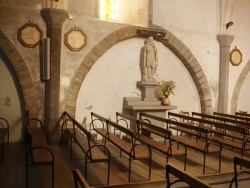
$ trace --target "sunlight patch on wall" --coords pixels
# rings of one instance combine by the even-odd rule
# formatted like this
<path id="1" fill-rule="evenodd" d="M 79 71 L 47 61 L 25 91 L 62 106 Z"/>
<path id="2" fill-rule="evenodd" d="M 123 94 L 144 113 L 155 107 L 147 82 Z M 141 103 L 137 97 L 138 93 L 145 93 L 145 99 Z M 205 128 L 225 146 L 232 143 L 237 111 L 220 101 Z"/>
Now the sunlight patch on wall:
<path id="1" fill-rule="evenodd" d="M 116 5 L 116 0 L 100 0 L 100 18 L 106 20 L 115 20 L 115 12 L 117 8 Z"/>
<path id="2" fill-rule="evenodd" d="M 148 24 L 148 0 L 136 0 L 138 1 L 130 0 L 125 0 L 127 1 L 121 0 L 99 0 L 99 18 L 102 20 L 129 24 L 139 26 L 147 26 Z"/>

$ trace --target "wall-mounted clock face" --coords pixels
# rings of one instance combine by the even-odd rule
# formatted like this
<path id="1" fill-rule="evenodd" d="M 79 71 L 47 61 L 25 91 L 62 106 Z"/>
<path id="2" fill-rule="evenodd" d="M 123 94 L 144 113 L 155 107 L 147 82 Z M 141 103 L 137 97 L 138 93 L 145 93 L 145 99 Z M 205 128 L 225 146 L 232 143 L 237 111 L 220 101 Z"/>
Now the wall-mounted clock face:
<path id="1" fill-rule="evenodd" d="M 79 51 L 83 49 L 87 44 L 87 37 L 85 33 L 80 29 L 76 27 L 77 28 L 73 28 L 68 31 L 65 35 L 64 40 L 66 46 L 72 51 Z"/>
<path id="2" fill-rule="evenodd" d="M 32 22 L 24 25 L 20 28 L 18 30 L 18 39 L 20 43 L 24 46 L 29 48 L 33 48 L 37 46 L 41 42 L 42 38 L 42 32 L 38 25 L 34 24 Z"/>
<path id="3" fill-rule="evenodd" d="M 238 66 L 242 61 L 242 54 L 240 50 L 235 47 L 235 49 L 233 49 L 230 53 L 230 61 L 233 66 Z"/>

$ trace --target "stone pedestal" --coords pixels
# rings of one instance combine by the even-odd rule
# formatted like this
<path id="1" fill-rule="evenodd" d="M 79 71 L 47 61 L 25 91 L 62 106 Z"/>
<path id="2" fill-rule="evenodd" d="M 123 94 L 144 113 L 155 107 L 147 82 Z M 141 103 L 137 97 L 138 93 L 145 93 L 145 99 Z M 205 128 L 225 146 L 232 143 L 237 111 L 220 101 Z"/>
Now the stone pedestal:
<path id="1" fill-rule="evenodd" d="M 174 109 L 178 108 L 177 107 L 172 105 L 164 106 L 166 105 L 161 105 L 161 101 L 156 98 L 155 98 L 154 102 L 153 100 L 149 101 L 142 101 L 141 98 L 135 97 L 126 97 L 124 98 L 123 109 L 123 113 L 135 118 L 139 118 L 139 113 L 142 112 L 148 113 L 154 115 L 165 118 L 166 116 L 166 111 Z M 164 123 L 162 123 L 156 122 L 152 120 L 152 123 L 161 127 L 165 127 Z M 137 126 L 132 124 L 131 127 L 132 130 L 135 131 Z"/>
<path id="2" fill-rule="evenodd" d="M 157 99 L 155 95 L 155 87 L 161 84 L 153 79 L 150 80 L 145 80 L 139 81 L 138 80 L 137 85 L 141 90 L 141 97 L 125 97 L 123 103 L 123 113 L 135 118 L 139 119 L 139 113 L 142 112 L 148 113 L 154 115 L 164 118 L 166 117 L 166 111 L 178 108 L 176 106 L 170 105 L 166 106 L 161 104 L 161 100 Z M 153 120 L 150 122 L 161 127 L 165 127 L 164 123 L 160 123 Z M 134 132 L 136 129 L 136 125 L 132 124 L 131 123 L 130 127 Z"/>
<path id="3" fill-rule="evenodd" d="M 142 80 L 137 82 L 137 86 L 141 89 L 142 93 L 141 97 L 142 101 L 155 101 L 159 100 L 155 97 L 155 87 L 159 85 L 159 82 L 153 81 L 155 80 L 150 81 Z"/>

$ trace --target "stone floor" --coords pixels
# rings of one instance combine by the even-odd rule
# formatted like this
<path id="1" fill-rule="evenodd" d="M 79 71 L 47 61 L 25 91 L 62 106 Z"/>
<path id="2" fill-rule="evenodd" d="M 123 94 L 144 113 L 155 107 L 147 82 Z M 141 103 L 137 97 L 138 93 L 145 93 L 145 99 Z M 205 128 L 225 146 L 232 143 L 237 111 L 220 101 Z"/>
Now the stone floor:
<path id="1" fill-rule="evenodd" d="M 110 146 L 112 154 L 110 180 L 110 185 L 106 186 L 107 164 L 89 164 L 87 181 L 94 187 L 118 187 L 145 188 L 154 187 L 161 188 L 166 187 L 165 174 L 165 166 L 166 158 L 161 154 L 153 151 L 153 156 L 151 181 L 147 181 L 147 164 L 139 161 L 133 161 L 132 168 L 132 183 L 128 183 L 128 159 L 126 155 L 119 156 L 119 151 Z M 197 177 L 217 188 L 221 188 L 228 187 L 233 175 L 233 157 L 239 155 L 237 151 L 223 150 L 222 156 L 222 166 L 221 173 L 218 173 L 218 165 L 216 156 L 208 156 L 206 174 L 202 175 L 202 154 L 188 149 L 188 154 L 187 173 Z M 4 161 L 0 165 L 0 188 L 21 188 L 26 187 L 25 178 L 25 148 L 23 143 L 12 143 L 4 146 Z M 73 188 L 74 186 L 73 182 L 72 169 L 79 168 L 83 173 L 84 169 L 84 162 L 75 158 L 83 158 L 84 156 L 76 145 L 74 148 L 74 160 L 69 160 L 69 145 L 54 145 L 50 146 L 55 156 L 55 188 Z M 40 188 L 46 188 L 51 187 L 51 178 L 50 174 L 51 170 L 49 167 L 39 166 L 37 167 L 29 167 L 29 187 Z M 241 177 L 240 187 L 244 188 L 247 187 L 250 182 L 249 176 L 248 174 Z M 183 169 L 183 163 L 181 158 L 179 159 L 170 159 L 170 163 L 178 167 L 179 169 Z M 250 155 L 246 156 L 249 158 Z"/>

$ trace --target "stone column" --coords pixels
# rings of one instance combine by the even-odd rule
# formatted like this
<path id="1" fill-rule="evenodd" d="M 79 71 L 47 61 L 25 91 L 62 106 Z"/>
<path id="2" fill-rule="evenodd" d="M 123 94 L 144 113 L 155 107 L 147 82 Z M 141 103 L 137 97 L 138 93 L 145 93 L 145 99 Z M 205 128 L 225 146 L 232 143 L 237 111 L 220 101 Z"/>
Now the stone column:
<path id="1" fill-rule="evenodd" d="M 59 115 L 59 109 L 60 87 L 60 79 L 61 59 L 61 55 L 62 33 L 62 28 L 63 24 L 70 14 L 66 11 L 61 9 L 47 8 L 41 9 L 41 14 L 46 23 L 47 31 L 46 35 L 50 40 L 50 80 L 45 81 L 45 125 L 48 130 L 48 139 L 49 143 L 55 143 L 59 141 L 60 137 L 60 129 L 58 125 L 60 113 Z"/>
<path id="2" fill-rule="evenodd" d="M 218 35 L 218 39 L 220 46 L 220 61 L 219 80 L 219 89 L 218 108 L 218 112 L 225 113 L 227 113 L 228 101 L 228 89 L 229 71 L 229 64 L 230 50 L 230 46 L 234 38 L 234 36 L 225 34 L 220 34 L 222 35 Z"/>

